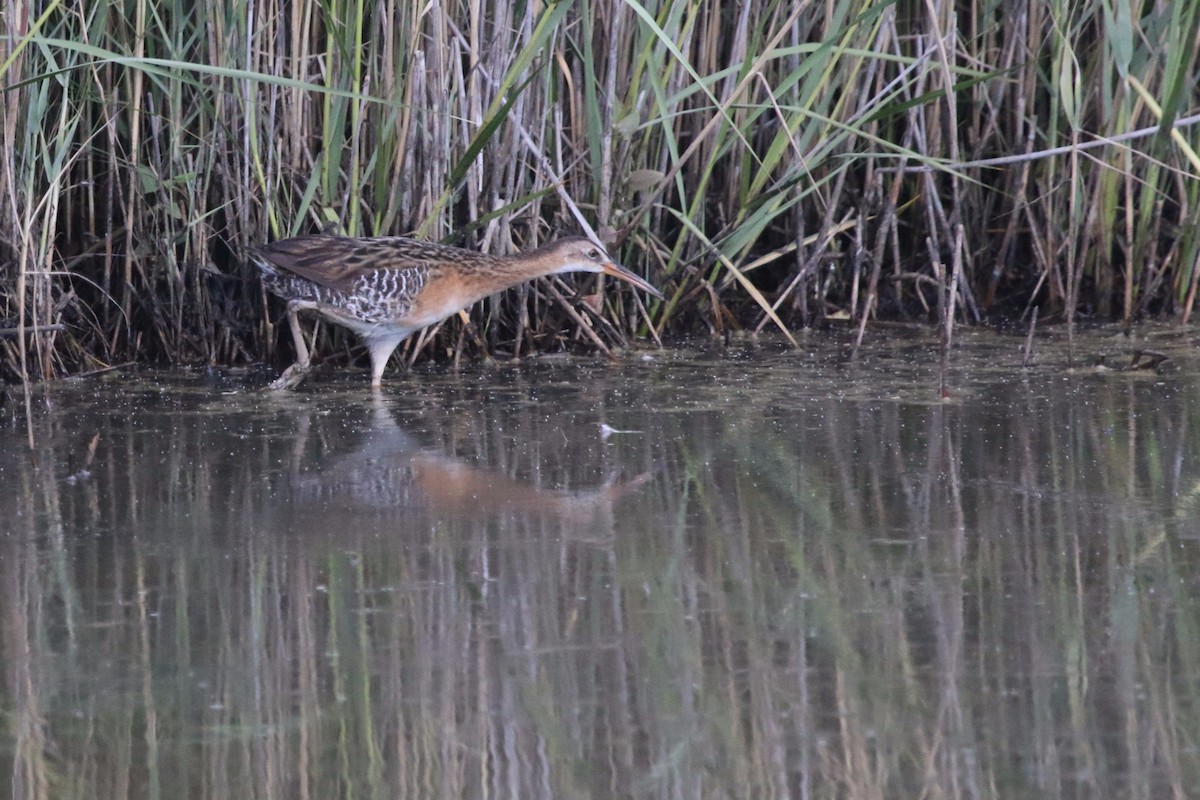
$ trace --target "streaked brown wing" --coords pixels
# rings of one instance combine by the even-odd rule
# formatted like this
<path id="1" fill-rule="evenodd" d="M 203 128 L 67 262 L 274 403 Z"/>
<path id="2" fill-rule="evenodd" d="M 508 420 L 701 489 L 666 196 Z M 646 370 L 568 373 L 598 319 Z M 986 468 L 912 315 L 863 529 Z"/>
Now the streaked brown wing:
<path id="1" fill-rule="evenodd" d="M 278 241 L 259 248 L 256 255 L 279 269 L 287 271 L 320 285 L 343 292 L 353 291 L 357 280 L 363 275 L 382 270 L 394 271 L 423 270 L 449 262 L 469 260 L 473 255 L 470 251 L 398 237 L 360 238 L 325 236 L 302 236 Z"/>

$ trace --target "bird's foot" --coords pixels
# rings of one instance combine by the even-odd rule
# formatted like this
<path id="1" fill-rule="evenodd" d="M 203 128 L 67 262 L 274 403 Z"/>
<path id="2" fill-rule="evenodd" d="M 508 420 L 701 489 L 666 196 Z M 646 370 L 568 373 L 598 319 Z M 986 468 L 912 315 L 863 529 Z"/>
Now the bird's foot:
<path id="1" fill-rule="evenodd" d="M 291 389 L 299 385 L 311 370 L 311 365 L 296 363 L 289 367 L 274 381 L 266 387 L 266 391 L 279 391 Z"/>

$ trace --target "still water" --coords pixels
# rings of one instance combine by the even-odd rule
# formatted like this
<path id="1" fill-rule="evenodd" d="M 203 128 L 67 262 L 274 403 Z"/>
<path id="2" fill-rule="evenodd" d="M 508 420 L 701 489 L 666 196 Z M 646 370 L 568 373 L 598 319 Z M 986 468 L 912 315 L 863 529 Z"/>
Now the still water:
<path id="1" fill-rule="evenodd" d="M 866 798 L 1192 797 L 1200 788 L 1200 366 L 1187 330 L 1143 330 L 1140 341 L 1173 356 L 1156 372 L 1065 369 L 1065 352 L 1052 334 L 1022 370 L 1019 340 L 968 333 L 955 350 L 948 401 L 938 401 L 936 342 L 884 334 L 853 364 L 844 338 L 816 335 L 799 351 L 752 344 L 631 354 L 619 362 L 553 359 L 396 375 L 373 397 L 362 374 L 328 370 L 297 391 L 274 398 L 254 391 L 266 378 L 181 372 L 128 374 L 58 383 L 37 391 L 34 452 L 25 447 L 24 420 L 7 411 L 0 434 L 0 782 L 20 798 Z M 1079 361 L 1120 366 L 1137 342 L 1101 331 L 1080 344 Z"/>

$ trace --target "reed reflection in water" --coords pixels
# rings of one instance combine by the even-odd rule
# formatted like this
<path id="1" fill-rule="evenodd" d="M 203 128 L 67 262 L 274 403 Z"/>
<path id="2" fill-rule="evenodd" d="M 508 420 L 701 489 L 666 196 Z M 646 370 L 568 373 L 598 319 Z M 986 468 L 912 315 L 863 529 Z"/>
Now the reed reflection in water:
<path id="1" fill-rule="evenodd" d="M 1197 699 L 1197 380 L 1184 369 L 1162 378 L 1031 373 L 978 378 L 954 404 L 931 404 L 922 368 L 897 351 L 852 369 L 823 366 L 822 358 L 765 353 L 711 364 L 674 354 L 617 368 L 575 362 L 462 375 L 408 376 L 380 399 L 336 381 L 280 401 L 183 378 L 52 388 L 33 460 L 5 433 L 0 571 L 4 780 L 18 797 L 646 797 L 1186 797 L 1200 782 L 1196 761 Z M 637 432 L 600 438 L 600 423 Z"/>

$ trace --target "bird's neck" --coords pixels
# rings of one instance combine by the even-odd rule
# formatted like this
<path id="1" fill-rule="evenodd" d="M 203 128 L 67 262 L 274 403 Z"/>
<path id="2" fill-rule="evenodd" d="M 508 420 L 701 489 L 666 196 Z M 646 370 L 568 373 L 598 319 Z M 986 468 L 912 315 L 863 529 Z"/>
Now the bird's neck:
<path id="1" fill-rule="evenodd" d="M 492 256 L 485 262 L 480 263 L 472 273 L 472 282 L 477 285 L 479 296 L 483 297 L 500 292 L 521 282 L 553 274 L 562 270 L 562 265 L 539 249 L 518 255 L 500 256 Z"/>

